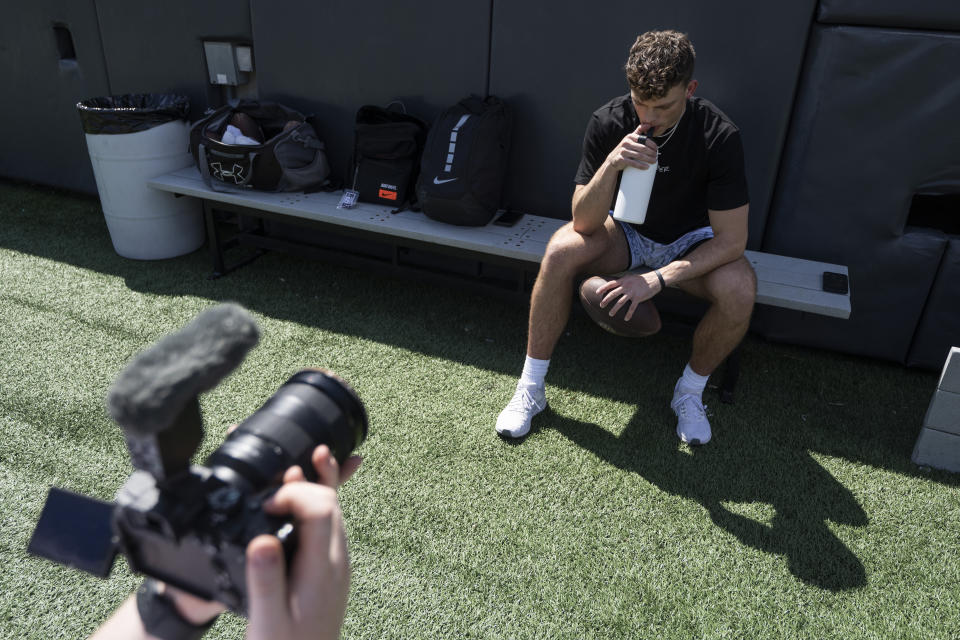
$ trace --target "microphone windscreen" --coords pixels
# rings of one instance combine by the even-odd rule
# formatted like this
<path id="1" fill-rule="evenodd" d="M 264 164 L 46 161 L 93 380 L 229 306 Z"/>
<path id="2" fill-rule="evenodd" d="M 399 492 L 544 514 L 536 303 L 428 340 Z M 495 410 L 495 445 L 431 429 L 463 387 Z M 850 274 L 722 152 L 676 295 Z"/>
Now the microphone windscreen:
<path id="1" fill-rule="evenodd" d="M 137 355 L 117 377 L 107 394 L 107 407 L 110 414 L 121 427 L 142 434 L 155 434 L 167 428 L 189 401 L 200 393 L 212 388 L 242 362 L 247 352 L 258 343 L 259 332 L 253 319 L 245 309 L 235 304 L 222 304 L 203 312 L 178 332 L 168 335 L 156 344 Z"/>

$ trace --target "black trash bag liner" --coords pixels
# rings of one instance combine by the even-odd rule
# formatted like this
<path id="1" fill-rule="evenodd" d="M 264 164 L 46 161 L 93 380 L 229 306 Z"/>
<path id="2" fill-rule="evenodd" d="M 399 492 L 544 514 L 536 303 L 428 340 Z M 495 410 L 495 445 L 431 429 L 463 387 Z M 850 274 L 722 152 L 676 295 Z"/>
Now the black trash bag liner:
<path id="1" fill-rule="evenodd" d="M 168 94 L 149 94 L 130 94 L 92 98 L 77 103 L 77 107 L 85 134 L 123 134 L 144 131 L 165 123 L 180 119 L 187 120 L 190 105 L 187 96 Z"/>

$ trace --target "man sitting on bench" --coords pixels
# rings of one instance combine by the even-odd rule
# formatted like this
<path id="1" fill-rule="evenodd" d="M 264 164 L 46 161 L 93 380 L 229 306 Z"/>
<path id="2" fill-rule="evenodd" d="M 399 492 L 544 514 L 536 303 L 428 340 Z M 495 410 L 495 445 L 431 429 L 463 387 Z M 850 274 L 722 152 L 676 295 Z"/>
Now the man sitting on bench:
<path id="1" fill-rule="evenodd" d="M 685 443 L 706 444 L 712 436 L 701 397 L 709 376 L 738 345 L 748 328 L 756 293 L 756 276 L 743 254 L 747 241 L 748 197 L 739 129 L 716 107 L 706 100 L 694 97 L 694 49 L 686 35 L 673 31 L 642 33 L 632 47 L 625 67 L 630 93 L 612 100 L 593 113 L 586 130 L 572 203 L 572 221 L 556 232 L 549 242 L 532 292 L 526 361 L 513 398 L 497 418 L 496 431 L 504 437 L 520 438 L 529 432 L 532 418 L 547 406 L 544 382 L 551 354 L 567 323 L 575 281 L 584 274 L 613 274 L 645 266 L 653 271 L 617 277 L 599 289 L 612 315 L 628 304 L 627 315 L 669 285 L 709 301 L 711 306 L 694 331 L 692 356 L 676 385 L 671 405 L 678 418 L 677 434 Z M 660 158 L 645 223 L 637 225 L 616 221 L 609 215 L 617 194 L 620 171 L 626 167 L 647 168 Z"/>

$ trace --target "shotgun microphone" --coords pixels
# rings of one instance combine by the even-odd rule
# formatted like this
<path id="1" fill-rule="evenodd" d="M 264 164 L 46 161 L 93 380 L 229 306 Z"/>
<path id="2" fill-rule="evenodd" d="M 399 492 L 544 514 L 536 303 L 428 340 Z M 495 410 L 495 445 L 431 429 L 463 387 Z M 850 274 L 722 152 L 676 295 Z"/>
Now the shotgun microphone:
<path id="1" fill-rule="evenodd" d="M 248 312 L 237 304 L 222 304 L 203 312 L 179 331 L 169 335 L 134 358 L 112 384 L 107 396 L 108 411 L 117 423 L 126 430 L 145 435 L 154 434 L 167 428 L 190 401 L 200 393 L 213 388 L 242 362 L 248 351 L 258 343 L 259 337 L 257 326 Z"/>
<path id="2" fill-rule="evenodd" d="M 147 472 L 160 482 L 188 469 L 193 454 L 203 439 L 203 428 L 197 395 L 212 388 L 237 367 L 251 348 L 257 344 L 259 337 L 257 326 L 247 311 L 235 304 L 223 304 L 204 311 L 179 331 L 169 335 L 134 358 L 115 380 L 107 395 L 107 407 L 110 414 L 122 428 L 133 466 Z"/>

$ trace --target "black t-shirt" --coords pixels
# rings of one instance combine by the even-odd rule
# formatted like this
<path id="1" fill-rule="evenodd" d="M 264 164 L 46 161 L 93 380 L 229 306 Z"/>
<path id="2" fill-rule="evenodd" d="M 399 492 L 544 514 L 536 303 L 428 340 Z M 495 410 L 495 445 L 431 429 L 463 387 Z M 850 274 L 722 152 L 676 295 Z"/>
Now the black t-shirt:
<path id="1" fill-rule="evenodd" d="M 686 109 L 672 137 L 658 136 L 653 138 L 660 148 L 658 173 L 655 179 L 645 221 L 642 225 L 632 225 L 643 235 L 662 244 L 670 243 L 689 231 L 710 225 L 707 210 L 729 210 L 745 205 L 749 200 L 745 174 L 742 145 L 738 128 L 714 105 L 705 99 L 694 97 L 687 100 Z M 629 133 L 635 130 L 640 123 L 629 94 L 611 100 L 593 113 L 584 137 L 582 158 L 575 178 L 575 184 L 587 185 L 611 150 Z M 613 209 L 617 190 L 609 208 Z"/>

